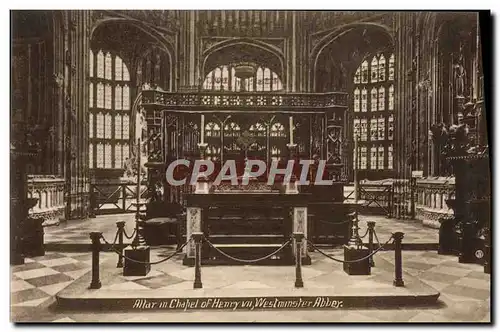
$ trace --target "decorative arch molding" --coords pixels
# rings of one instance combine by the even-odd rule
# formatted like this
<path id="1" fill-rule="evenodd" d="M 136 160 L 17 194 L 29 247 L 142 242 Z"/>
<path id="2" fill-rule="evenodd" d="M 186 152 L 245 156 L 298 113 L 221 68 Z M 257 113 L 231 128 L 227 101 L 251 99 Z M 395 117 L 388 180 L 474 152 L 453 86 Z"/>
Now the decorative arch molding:
<path id="1" fill-rule="evenodd" d="M 388 37 L 392 45 L 394 45 L 394 38 L 392 30 L 386 25 L 375 22 L 358 22 L 354 23 L 349 23 L 333 29 L 322 38 L 312 49 L 309 56 L 310 80 L 311 86 L 315 90 L 318 60 L 323 51 L 332 43 L 349 33 L 359 29 L 366 29 L 377 30 Z"/>
<path id="2" fill-rule="evenodd" d="M 129 24 L 133 26 L 143 32 L 157 42 L 160 48 L 168 55 L 170 64 L 170 77 L 175 77 L 174 68 L 172 64 L 176 63 L 176 55 L 175 51 L 174 42 L 169 38 L 156 29 L 138 20 L 133 19 L 129 18 L 115 17 L 106 17 L 95 20 L 90 32 L 90 40 L 92 40 L 94 36 L 95 31 L 100 27 L 106 24 L 115 23 L 122 23 Z M 175 80 L 172 80 L 171 85 L 174 84 Z"/>
<path id="3" fill-rule="evenodd" d="M 260 40 L 247 38 L 237 38 L 235 39 L 226 39 L 222 41 L 211 44 L 204 50 L 202 54 L 201 73 L 203 73 L 203 78 L 212 68 L 206 68 L 207 63 L 210 57 L 224 50 L 224 49 L 233 48 L 242 45 L 254 47 L 271 55 L 277 59 L 281 70 L 277 73 L 281 78 L 284 83 L 285 72 L 285 60 L 284 56 L 283 51 L 280 47 L 271 44 Z"/>

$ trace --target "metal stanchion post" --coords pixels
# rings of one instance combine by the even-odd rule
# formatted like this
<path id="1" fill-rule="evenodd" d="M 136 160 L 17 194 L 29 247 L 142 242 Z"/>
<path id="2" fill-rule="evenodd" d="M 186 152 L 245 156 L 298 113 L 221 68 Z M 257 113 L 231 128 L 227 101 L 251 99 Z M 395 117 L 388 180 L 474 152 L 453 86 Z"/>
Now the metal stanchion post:
<path id="1" fill-rule="evenodd" d="M 201 249 L 203 232 L 194 232 L 193 234 L 193 238 L 195 242 L 195 278 L 193 288 L 197 289 L 198 288 L 202 288 L 201 273 Z"/>
<path id="2" fill-rule="evenodd" d="M 377 224 L 373 221 L 369 221 L 367 222 L 368 230 L 368 251 L 370 255 L 373 251 L 373 241 L 375 224 Z M 375 266 L 373 256 L 371 256 L 370 259 L 370 266 L 373 267 Z"/>
<path id="3" fill-rule="evenodd" d="M 302 241 L 304 237 L 304 233 L 300 232 L 294 232 L 293 235 L 295 240 L 296 250 L 296 274 L 295 287 L 297 288 L 301 288 L 304 286 L 302 278 L 301 267 L 301 249 Z"/>
<path id="4" fill-rule="evenodd" d="M 101 285 L 99 273 L 99 263 L 100 243 L 100 239 L 102 236 L 102 232 L 90 232 L 90 236 L 92 243 L 92 278 L 91 283 L 89 287 L 91 289 L 100 289 Z"/>
<path id="5" fill-rule="evenodd" d="M 402 287 L 404 286 L 404 282 L 402 276 L 402 240 L 404 236 L 404 233 L 400 232 L 395 232 L 397 233 L 393 233 L 395 248 L 394 247 L 395 253 L 395 278 L 393 282 L 393 285 L 397 287 Z"/>
<path id="6" fill-rule="evenodd" d="M 118 258 L 117 267 L 118 268 L 122 268 L 123 266 L 123 248 L 124 250 L 123 239 L 124 233 L 125 221 L 118 221 L 116 223 L 118 230 L 118 245 L 120 253 Z"/>

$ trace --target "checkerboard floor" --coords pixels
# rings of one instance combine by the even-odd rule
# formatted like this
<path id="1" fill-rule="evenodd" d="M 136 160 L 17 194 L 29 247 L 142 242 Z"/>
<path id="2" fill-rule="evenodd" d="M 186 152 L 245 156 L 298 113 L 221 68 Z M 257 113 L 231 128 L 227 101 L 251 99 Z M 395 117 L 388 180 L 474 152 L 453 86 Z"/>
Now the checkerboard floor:
<path id="1" fill-rule="evenodd" d="M 135 224 L 135 215 L 131 213 L 127 214 L 103 215 L 85 220 L 75 222 L 71 221 L 63 223 L 57 226 L 51 226 L 44 229 L 45 233 L 44 238 L 45 243 L 52 244 L 90 244 L 89 232 L 102 232 L 107 241 L 112 243 L 116 234 L 117 230 L 116 222 L 121 221 L 125 221 L 125 230 L 127 235 L 131 236 L 134 230 Z M 124 243 L 131 243 L 131 240 L 124 237 Z"/>
<path id="2" fill-rule="evenodd" d="M 125 229 L 129 237 L 133 232 L 135 224 L 134 214 L 123 214 L 119 215 L 105 215 L 83 221 L 62 223 L 58 226 L 45 227 L 45 243 L 52 244 L 90 244 L 89 232 L 102 232 L 107 241 L 111 243 L 115 236 L 117 230 L 116 221 L 125 221 L 126 225 Z M 375 229 L 379 239 L 383 243 L 390 237 L 393 232 L 402 231 L 405 235 L 403 241 L 405 243 L 438 243 L 438 230 L 423 226 L 420 222 L 407 220 L 403 221 L 382 216 L 375 216 L 359 215 L 360 236 L 364 234 L 367 228 L 366 221 L 376 221 Z M 124 243 L 130 243 L 131 240 L 124 238 Z"/>
<path id="3" fill-rule="evenodd" d="M 403 251 L 404 274 L 411 274 L 441 292 L 438 306 L 429 308 L 369 309 L 358 309 L 335 311 L 314 311 L 230 312 L 143 312 L 139 313 L 115 312 L 68 312 L 53 308 L 54 295 L 73 281 L 90 270 L 91 254 L 50 252 L 44 256 L 26 260 L 25 265 L 11 267 L 11 320 L 18 322 L 24 321 L 35 322 L 218 322 L 250 322 L 254 321 L 263 322 L 451 322 L 490 322 L 490 275 L 484 274 L 482 266 L 471 264 L 459 264 L 455 256 L 443 256 L 431 251 Z M 192 287 L 192 281 L 193 269 L 181 265 L 180 256 L 168 262 L 156 265 L 146 277 L 122 277 L 109 280 L 102 278 L 103 288 L 128 290 L 169 288 L 181 290 Z M 321 256 L 317 253 L 311 253 L 313 264 L 304 268 L 304 276 L 307 282 L 327 282 L 321 278 L 328 271 L 338 271 L 334 280 L 327 280 L 335 285 L 353 283 L 352 279 L 343 273 L 341 265 Z M 224 286 L 235 289 L 248 288 L 277 287 L 277 283 L 284 283 L 272 277 L 271 270 L 264 280 L 257 266 L 240 266 L 240 281 L 233 284 Z M 374 271 L 386 268 L 383 261 L 393 261 L 394 252 L 382 251 L 376 255 Z M 370 282 L 357 283 L 355 287 L 390 287 L 390 281 L 375 276 Z M 153 249 L 151 261 L 167 256 L 173 248 Z M 104 264 L 114 264 L 117 255 L 111 253 L 101 253 Z M 218 287 L 217 280 L 204 280 L 204 287 Z M 221 267 L 219 283 L 223 283 L 225 277 Z M 339 250 L 331 250 L 330 254 L 339 255 Z"/>

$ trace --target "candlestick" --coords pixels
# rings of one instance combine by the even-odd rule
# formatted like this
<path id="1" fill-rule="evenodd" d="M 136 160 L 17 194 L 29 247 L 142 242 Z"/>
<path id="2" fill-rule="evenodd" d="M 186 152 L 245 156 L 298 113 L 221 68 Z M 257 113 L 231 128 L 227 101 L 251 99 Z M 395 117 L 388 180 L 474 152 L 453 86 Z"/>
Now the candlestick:
<path id="1" fill-rule="evenodd" d="M 289 118 L 290 137 L 290 145 L 293 145 L 293 116 L 290 115 Z"/>
<path id="2" fill-rule="evenodd" d="M 201 114 L 201 144 L 204 144 L 205 128 L 204 121 L 205 123 L 205 118 L 204 114 Z"/>

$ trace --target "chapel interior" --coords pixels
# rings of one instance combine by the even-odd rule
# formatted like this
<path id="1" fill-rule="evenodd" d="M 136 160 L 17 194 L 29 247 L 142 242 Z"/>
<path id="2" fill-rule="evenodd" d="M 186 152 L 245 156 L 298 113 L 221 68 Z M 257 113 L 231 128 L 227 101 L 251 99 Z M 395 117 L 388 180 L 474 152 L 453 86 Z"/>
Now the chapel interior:
<path id="1" fill-rule="evenodd" d="M 298 11 L 232 10 L 183 11 L 179 10 L 41 10 L 11 12 L 11 123 L 10 138 L 11 200 L 11 264 L 16 264 L 44 249 L 43 233 L 55 227 L 111 215 L 131 214 L 141 223 L 139 240 L 150 245 L 183 244 L 197 230 L 213 242 L 202 247 L 202 264 L 227 264 L 227 260 L 213 248 L 221 248 L 232 255 L 253 259 L 264 255 L 298 230 L 319 246 L 342 246 L 357 239 L 351 222 L 360 215 L 376 215 L 420 224 L 439 235 L 438 253 L 458 256 L 461 262 L 479 264 L 489 273 L 490 255 L 491 190 L 488 124 L 489 112 L 483 68 L 490 46 L 484 43 L 489 28 L 481 12 Z M 265 173 L 245 186 L 225 182 L 213 186 L 214 175 L 199 179 L 195 185 L 172 186 L 165 177 L 166 168 L 178 159 L 213 161 L 218 168 L 230 159 L 240 165 L 249 160 L 261 160 L 269 167 L 274 161 L 284 168 L 288 160 L 325 160 L 323 176 L 332 183 L 328 186 L 282 184 L 268 186 Z M 267 264 L 294 264 L 292 247 L 269 260 Z M 194 246 L 186 250 L 183 264 L 193 266 L 195 258 Z M 307 176 L 312 180 L 319 164 L 313 163 Z M 168 218 L 168 223 L 147 223 L 158 218 Z M 303 264 L 314 264 L 305 250 Z"/>

